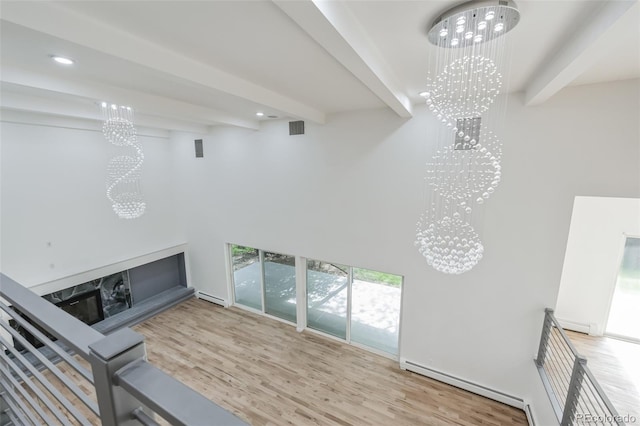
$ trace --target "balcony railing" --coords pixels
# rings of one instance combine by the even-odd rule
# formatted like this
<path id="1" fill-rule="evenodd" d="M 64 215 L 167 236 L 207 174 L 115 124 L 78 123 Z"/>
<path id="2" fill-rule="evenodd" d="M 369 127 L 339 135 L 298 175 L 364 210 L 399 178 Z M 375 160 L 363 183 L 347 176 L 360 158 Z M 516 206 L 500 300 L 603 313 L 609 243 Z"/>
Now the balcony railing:
<path id="1" fill-rule="evenodd" d="M 552 309 L 547 308 L 537 357 L 535 362 L 559 422 L 561 426 L 581 424 L 624 425 L 623 417 L 619 415 L 587 366 L 587 360 L 578 353 L 555 317 Z"/>
<path id="2" fill-rule="evenodd" d="M 70 315 L 4 275 L 0 274 L 0 317 L 0 425 L 94 425 L 99 423 L 110 426 L 131 425 L 157 425 L 156 414 L 173 425 L 246 425 L 240 419 L 147 362 L 144 337 L 128 328 L 122 329 L 106 336 Z M 36 339 L 28 339 L 18 331 L 19 326 Z M 44 346 L 36 349 L 36 340 Z"/>

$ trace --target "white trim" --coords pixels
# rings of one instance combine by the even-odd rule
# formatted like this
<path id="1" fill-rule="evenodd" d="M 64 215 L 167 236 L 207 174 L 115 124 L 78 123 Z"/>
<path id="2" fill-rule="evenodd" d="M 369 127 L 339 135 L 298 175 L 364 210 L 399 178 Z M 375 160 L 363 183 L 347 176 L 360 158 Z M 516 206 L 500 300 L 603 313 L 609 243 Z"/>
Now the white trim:
<path id="1" fill-rule="evenodd" d="M 397 351 L 397 355 L 396 359 L 402 359 L 402 350 L 401 352 L 402 344 L 403 319 L 405 294 L 404 288 L 405 276 L 400 274 L 401 278 L 401 286 L 400 284 L 401 294 L 400 309 L 398 321 L 398 332 Z"/>
<path id="2" fill-rule="evenodd" d="M 347 345 L 349 345 L 349 343 L 344 339 L 340 338 L 340 337 L 329 334 L 320 330 L 314 329 L 310 327 L 306 326 L 303 330 L 304 331 L 310 332 L 317 335 L 328 338 L 328 339 L 343 343 Z"/>
<path id="3" fill-rule="evenodd" d="M 399 359 L 398 355 L 395 355 L 360 343 L 353 341 L 349 342 L 349 344 L 355 347 L 372 353 L 395 361 L 398 361 Z"/>
<path id="4" fill-rule="evenodd" d="M 233 243 L 225 243 L 224 256 L 225 254 L 225 269 L 227 280 L 227 293 L 228 297 L 227 308 L 235 303 L 235 287 L 233 265 L 232 247 Z"/>
<path id="5" fill-rule="evenodd" d="M 295 256 L 296 290 L 296 328 L 298 332 L 302 332 L 305 328 L 307 323 L 307 294 L 306 290 L 307 282 L 307 259 L 300 256 Z"/>
<path id="6" fill-rule="evenodd" d="M 531 405 L 525 401 L 524 400 L 524 405 L 523 410 L 525 413 L 527 420 L 527 421 L 530 426 L 534 426 L 536 425 L 535 418 Z"/>
<path id="7" fill-rule="evenodd" d="M 347 297 L 346 320 L 346 342 L 351 344 L 351 329 L 352 321 L 351 323 L 352 311 L 352 296 L 353 270 L 353 266 L 348 266 L 347 281 Z"/>
<path id="8" fill-rule="evenodd" d="M 261 301 L 261 305 L 262 313 L 266 315 L 266 292 L 265 279 L 264 258 L 265 258 L 264 254 L 264 250 L 258 249 L 259 258 L 260 272 L 260 281 Z"/>
<path id="9" fill-rule="evenodd" d="M 197 291 L 195 296 L 199 299 L 205 300 L 212 303 L 225 307 L 225 308 L 230 306 L 229 305 L 227 301 L 223 299 L 216 296 L 205 293 L 201 291 Z"/>
<path id="10" fill-rule="evenodd" d="M 590 324 L 581 323 L 568 320 L 556 317 L 563 329 L 574 331 L 591 335 L 596 335 L 591 332 L 595 332 L 597 327 L 595 324 L 590 325 Z"/>
<path id="11" fill-rule="evenodd" d="M 439 381 L 468 391 L 511 406 L 523 410 L 525 409 L 525 403 L 523 399 L 505 393 L 468 380 L 454 376 L 450 374 L 433 369 L 405 359 L 401 357 L 400 364 L 400 368 L 406 370 L 414 372 L 434 379 Z"/>
<path id="12" fill-rule="evenodd" d="M 267 315 L 263 312 L 254 308 L 234 302 L 232 303 L 231 303 L 229 307 L 235 307 L 257 315 L 265 316 Z"/>
<path id="13" fill-rule="evenodd" d="M 120 261 L 101 267 L 82 272 L 30 287 L 29 289 L 40 296 L 64 289 L 99 278 L 143 265 L 175 255 L 187 252 L 187 243 L 178 245 L 129 259 Z M 188 267 L 185 256 L 185 268 L 188 269 Z M 189 279 L 186 284 L 190 286 Z M 187 271 L 187 278 L 190 274 Z"/>

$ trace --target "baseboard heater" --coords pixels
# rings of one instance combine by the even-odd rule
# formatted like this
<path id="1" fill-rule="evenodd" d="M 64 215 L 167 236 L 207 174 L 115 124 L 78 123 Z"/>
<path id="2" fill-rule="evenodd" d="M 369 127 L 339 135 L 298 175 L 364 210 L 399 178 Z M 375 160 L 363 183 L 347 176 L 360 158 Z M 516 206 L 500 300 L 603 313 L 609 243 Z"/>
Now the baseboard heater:
<path id="1" fill-rule="evenodd" d="M 514 407 L 525 411 L 525 403 L 523 399 L 505 393 L 452 375 L 429 368 L 408 360 L 401 360 L 400 365 L 402 369 L 408 370 L 434 379 L 468 391 L 488 398 Z"/>
<path id="2" fill-rule="evenodd" d="M 204 300 L 226 307 L 228 306 L 226 300 L 223 299 L 213 295 L 200 291 L 197 292 L 197 297 Z"/>

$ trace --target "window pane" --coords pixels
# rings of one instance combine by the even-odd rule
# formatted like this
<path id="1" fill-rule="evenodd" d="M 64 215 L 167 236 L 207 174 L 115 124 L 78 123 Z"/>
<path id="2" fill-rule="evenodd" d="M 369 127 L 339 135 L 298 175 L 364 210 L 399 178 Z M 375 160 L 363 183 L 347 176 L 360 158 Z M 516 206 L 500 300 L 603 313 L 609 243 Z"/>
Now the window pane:
<path id="1" fill-rule="evenodd" d="M 235 302 L 262 311 L 261 272 L 258 250 L 253 248 L 235 245 L 231 245 L 235 294 Z"/>
<path id="2" fill-rule="evenodd" d="M 313 260 L 307 260 L 307 326 L 341 338 L 346 340 L 348 280 L 348 267 L 346 266 Z"/>
<path id="3" fill-rule="evenodd" d="M 402 277 L 397 275 L 389 274 L 365 269 L 353 268 L 351 331 L 351 340 L 376 349 L 392 354 L 397 354 L 398 346 L 399 321 L 401 304 L 401 293 Z"/>
<path id="4" fill-rule="evenodd" d="M 265 312 L 292 322 L 296 322 L 296 292 L 295 269 L 295 257 L 276 253 L 264 252 L 264 259 L 265 289 Z"/>
<path id="5" fill-rule="evenodd" d="M 623 257 L 618 275 L 607 326 L 607 333 L 609 333 L 640 340 L 640 238 L 627 238 L 624 249 Z"/>

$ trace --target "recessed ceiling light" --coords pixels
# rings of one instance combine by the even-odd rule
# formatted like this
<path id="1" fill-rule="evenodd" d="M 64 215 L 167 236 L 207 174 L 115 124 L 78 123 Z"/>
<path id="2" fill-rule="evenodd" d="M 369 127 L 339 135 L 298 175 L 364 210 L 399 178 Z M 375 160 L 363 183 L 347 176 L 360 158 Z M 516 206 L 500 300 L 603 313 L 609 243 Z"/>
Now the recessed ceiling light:
<path id="1" fill-rule="evenodd" d="M 56 62 L 60 64 L 67 65 L 72 65 L 76 62 L 71 59 L 65 57 L 59 56 L 55 56 L 55 55 L 50 57 Z"/>
<path id="2" fill-rule="evenodd" d="M 256 116 L 260 117 L 264 116 L 264 113 L 262 112 L 256 112 Z"/>

